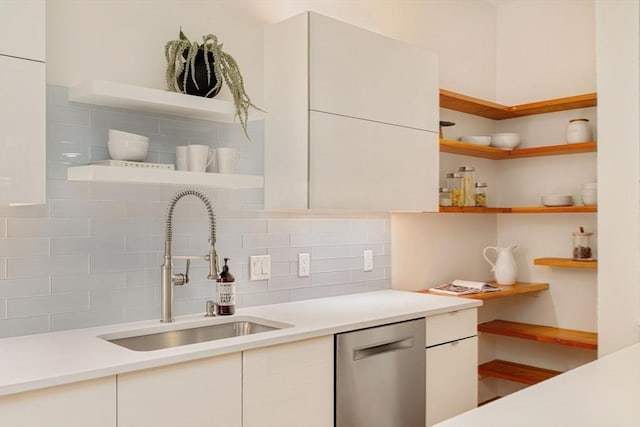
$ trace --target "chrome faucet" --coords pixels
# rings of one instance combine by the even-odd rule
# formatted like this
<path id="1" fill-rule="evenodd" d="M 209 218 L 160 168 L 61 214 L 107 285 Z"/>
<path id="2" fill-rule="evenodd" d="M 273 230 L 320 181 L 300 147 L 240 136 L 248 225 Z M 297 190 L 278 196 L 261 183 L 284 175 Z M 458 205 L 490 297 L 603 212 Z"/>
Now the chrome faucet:
<path id="1" fill-rule="evenodd" d="M 164 252 L 164 262 L 161 268 L 162 272 L 162 281 L 161 322 L 173 322 L 173 288 L 175 284 L 179 286 L 187 284 L 189 280 L 188 273 L 191 259 L 201 259 L 209 262 L 209 273 L 206 279 L 213 280 L 218 280 L 218 259 L 215 247 L 216 239 L 216 224 L 214 212 L 210 201 L 201 191 L 194 189 L 185 189 L 174 195 L 170 201 L 167 212 L 166 225 L 166 234 Z M 172 236 L 173 232 L 172 225 L 174 208 L 179 200 L 186 195 L 191 195 L 199 198 L 204 204 L 208 214 L 209 222 L 209 238 L 210 246 L 208 254 L 201 256 L 172 256 Z M 172 258 L 173 259 L 186 259 L 186 268 L 185 273 L 179 273 L 174 275 Z"/>

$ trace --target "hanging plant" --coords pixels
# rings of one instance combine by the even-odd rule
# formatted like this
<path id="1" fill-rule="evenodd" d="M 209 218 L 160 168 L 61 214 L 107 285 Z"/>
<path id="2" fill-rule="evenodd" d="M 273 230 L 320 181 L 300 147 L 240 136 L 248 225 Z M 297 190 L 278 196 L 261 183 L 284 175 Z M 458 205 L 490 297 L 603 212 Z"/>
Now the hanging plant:
<path id="1" fill-rule="evenodd" d="M 212 98 L 218 94 L 224 81 L 232 94 L 234 102 L 236 114 L 248 140 L 247 126 L 248 114 L 250 107 L 263 111 L 252 103 L 244 88 L 244 82 L 237 63 L 233 57 L 222 50 L 223 45 L 219 43 L 217 37 L 211 34 L 202 37 L 202 43 L 191 42 L 180 28 L 179 39 L 167 42 L 165 46 L 165 55 L 167 63 L 166 76 L 167 87 L 170 91 Z"/>

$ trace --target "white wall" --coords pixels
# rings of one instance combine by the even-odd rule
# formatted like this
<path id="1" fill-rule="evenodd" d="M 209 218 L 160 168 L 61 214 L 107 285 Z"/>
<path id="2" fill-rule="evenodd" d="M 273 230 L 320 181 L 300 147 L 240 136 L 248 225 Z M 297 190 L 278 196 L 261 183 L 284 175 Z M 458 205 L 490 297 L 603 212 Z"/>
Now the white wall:
<path id="1" fill-rule="evenodd" d="M 441 87 L 489 99 L 495 97 L 495 8 L 482 0 L 447 1 L 377 0 L 163 0 L 114 1 L 109 0 L 47 0 L 47 80 L 49 84 L 68 86 L 90 79 L 103 79 L 164 89 L 165 61 L 163 51 L 165 42 L 177 37 L 180 25 L 192 41 L 213 32 L 240 64 L 249 95 L 258 102 L 262 102 L 263 56 L 262 32 L 264 24 L 276 22 L 306 10 L 311 10 L 432 50 L 440 55 Z M 473 64 L 473 78 L 469 78 L 469 63 Z M 230 94 L 223 92 L 219 97 L 228 98 Z M 394 64 L 389 64 L 392 78 Z"/>
<path id="2" fill-rule="evenodd" d="M 596 2 L 597 34 L 599 139 L 604 142 L 599 146 L 598 167 L 600 205 L 598 223 L 600 231 L 599 245 L 600 255 L 598 275 L 599 306 L 598 311 L 600 354 L 604 355 L 640 340 L 639 328 L 640 324 L 640 191 L 639 183 L 640 171 L 640 67 L 640 37 L 639 33 L 640 9 L 638 1 L 600 1 Z"/>
<path id="3" fill-rule="evenodd" d="M 586 93 L 595 92 L 594 7 L 594 0 L 517 0 L 501 3 L 497 8 L 497 101 L 507 105 L 512 105 Z"/>

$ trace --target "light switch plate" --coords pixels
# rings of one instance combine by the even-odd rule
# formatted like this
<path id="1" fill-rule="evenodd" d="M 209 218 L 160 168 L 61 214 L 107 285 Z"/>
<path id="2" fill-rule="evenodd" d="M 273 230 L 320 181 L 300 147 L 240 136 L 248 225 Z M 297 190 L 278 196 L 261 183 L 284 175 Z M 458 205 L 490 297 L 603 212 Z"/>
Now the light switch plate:
<path id="1" fill-rule="evenodd" d="M 298 254 L 298 276 L 301 277 L 308 277 L 310 274 L 310 254 L 308 253 L 302 253 Z"/>
<path id="2" fill-rule="evenodd" d="M 250 281 L 261 280 L 265 280 L 270 278 L 271 269 L 270 260 L 270 255 L 262 255 L 258 256 L 250 256 Z"/>
<path id="3" fill-rule="evenodd" d="M 371 250 L 364 250 L 364 260 L 363 271 L 372 271 L 373 269 L 373 251 Z"/>

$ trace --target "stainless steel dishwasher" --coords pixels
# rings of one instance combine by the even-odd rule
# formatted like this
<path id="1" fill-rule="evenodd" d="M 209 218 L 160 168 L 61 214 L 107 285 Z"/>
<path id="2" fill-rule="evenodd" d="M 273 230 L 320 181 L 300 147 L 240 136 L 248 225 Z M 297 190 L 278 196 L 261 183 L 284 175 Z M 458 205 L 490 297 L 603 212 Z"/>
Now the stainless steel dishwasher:
<path id="1" fill-rule="evenodd" d="M 335 400 L 335 427 L 425 427 L 425 318 L 413 320 L 339 334 L 335 335 Z"/>

